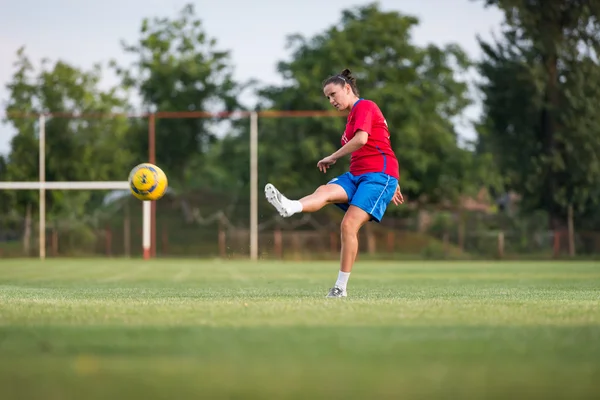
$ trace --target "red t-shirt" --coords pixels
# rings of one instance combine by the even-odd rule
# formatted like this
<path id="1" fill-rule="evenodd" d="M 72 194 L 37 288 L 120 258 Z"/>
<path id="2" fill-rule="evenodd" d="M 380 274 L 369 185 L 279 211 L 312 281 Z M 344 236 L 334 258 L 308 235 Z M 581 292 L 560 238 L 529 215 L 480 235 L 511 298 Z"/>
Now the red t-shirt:
<path id="1" fill-rule="evenodd" d="M 368 140 L 365 145 L 351 154 L 350 167 L 350 172 L 354 175 L 359 175 L 371 172 L 383 172 L 399 180 L 399 165 L 396 157 L 392 149 L 387 123 L 380 109 L 373 101 L 360 99 L 353 106 L 347 119 L 346 128 L 341 140 L 342 146 L 352 139 L 357 131 L 361 130 L 368 133 Z"/>

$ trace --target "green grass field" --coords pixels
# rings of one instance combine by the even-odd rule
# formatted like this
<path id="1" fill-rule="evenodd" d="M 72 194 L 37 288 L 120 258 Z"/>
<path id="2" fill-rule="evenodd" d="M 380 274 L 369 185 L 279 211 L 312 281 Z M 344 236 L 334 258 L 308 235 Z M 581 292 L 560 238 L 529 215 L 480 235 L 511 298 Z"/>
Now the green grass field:
<path id="1" fill-rule="evenodd" d="M 0 399 L 12 399 L 244 399 L 346 399 L 507 398 L 566 399 L 599 398 L 600 392 L 600 263 L 468 262 L 358 262 L 351 278 L 346 299 L 324 299 L 337 274 L 337 262 L 294 263 L 169 260 L 147 262 L 139 260 L 0 260 Z"/>

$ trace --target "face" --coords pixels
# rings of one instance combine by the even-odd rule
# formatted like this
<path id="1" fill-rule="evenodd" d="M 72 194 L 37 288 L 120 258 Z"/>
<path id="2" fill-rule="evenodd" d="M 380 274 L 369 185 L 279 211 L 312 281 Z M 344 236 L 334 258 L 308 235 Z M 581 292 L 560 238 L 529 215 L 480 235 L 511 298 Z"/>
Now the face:
<path id="1" fill-rule="evenodd" d="M 335 83 L 331 83 L 326 85 L 323 90 L 326 97 L 329 101 L 331 105 L 337 109 L 338 111 L 342 111 L 348 108 L 352 105 L 353 93 L 350 85 L 346 84 L 343 86 L 339 84 Z"/>

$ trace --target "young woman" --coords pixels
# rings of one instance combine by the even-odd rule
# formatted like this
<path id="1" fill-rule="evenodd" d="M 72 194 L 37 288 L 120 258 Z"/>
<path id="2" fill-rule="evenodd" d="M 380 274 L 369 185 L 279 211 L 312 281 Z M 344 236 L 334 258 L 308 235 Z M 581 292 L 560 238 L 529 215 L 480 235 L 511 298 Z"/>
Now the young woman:
<path id="1" fill-rule="evenodd" d="M 341 246 L 340 269 L 336 283 L 326 297 L 346 297 L 348 280 L 358 251 L 358 231 L 369 220 L 380 222 L 390 201 L 399 206 L 404 200 L 398 183 L 399 177 L 399 168 L 397 159 L 392 149 L 387 123 L 380 109 L 374 102 L 360 98 L 355 79 L 350 70 L 345 69 L 341 74 L 329 77 L 323 83 L 323 92 L 333 107 L 340 111 L 349 110 L 346 127 L 341 139 L 342 148 L 318 162 L 317 166 L 323 173 L 339 159 L 351 154 L 349 172 L 332 179 L 325 185 L 320 186 L 315 192 L 298 200 L 290 200 L 283 195 L 270 183 L 265 186 L 265 197 L 283 217 L 289 217 L 297 213 L 315 212 L 329 204 L 335 204 L 346 212 L 341 224 Z"/>

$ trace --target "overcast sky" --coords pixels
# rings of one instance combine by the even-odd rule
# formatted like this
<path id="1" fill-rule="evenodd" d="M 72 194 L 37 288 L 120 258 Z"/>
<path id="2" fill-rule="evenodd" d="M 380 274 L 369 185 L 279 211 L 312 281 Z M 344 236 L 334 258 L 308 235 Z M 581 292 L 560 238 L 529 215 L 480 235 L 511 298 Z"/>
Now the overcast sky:
<path id="1" fill-rule="evenodd" d="M 36 66 L 43 57 L 53 61 L 61 59 L 87 69 L 97 62 L 105 64 L 113 58 L 125 64 L 127 60 L 119 44 L 122 39 L 130 43 L 136 42 L 141 21 L 144 17 L 173 16 L 188 2 L 193 3 L 208 35 L 216 38 L 220 47 L 231 51 L 237 79 L 242 80 L 253 78 L 265 83 L 280 83 L 276 68 L 277 61 L 289 58 L 285 47 L 286 35 L 298 33 L 308 36 L 316 34 L 339 21 L 343 9 L 366 4 L 366 1 L 344 0 L 256 0 L 252 1 L 236 0 L 52 0 L 0 0 L 0 103 L 4 109 L 7 98 L 6 85 L 12 75 L 16 50 L 23 45 Z M 476 34 L 489 39 L 492 31 L 497 31 L 502 19 L 500 12 L 494 9 L 483 9 L 482 1 L 464 0 L 379 0 L 382 10 L 394 10 L 419 17 L 421 22 L 414 32 L 414 41 L 420 45 L 431 43 L 441 45 L 454 41 L 464 48 L 471 57 L 478 57 L 480 52 L 476 42 Z M 9 127 L 0 124 L 0 154 L 7 154 L 10 138 L 15 134 Z M 103 85 L 109 86 L 117 82 L 114 76 L 108 74 L 104 77 Z M 480 113 L 478 106 L 470 108 L 467 117 L 474 118 Z M 472 131 L 464 126 L 460 132 L 467 137 L 472 137 Z"/>

